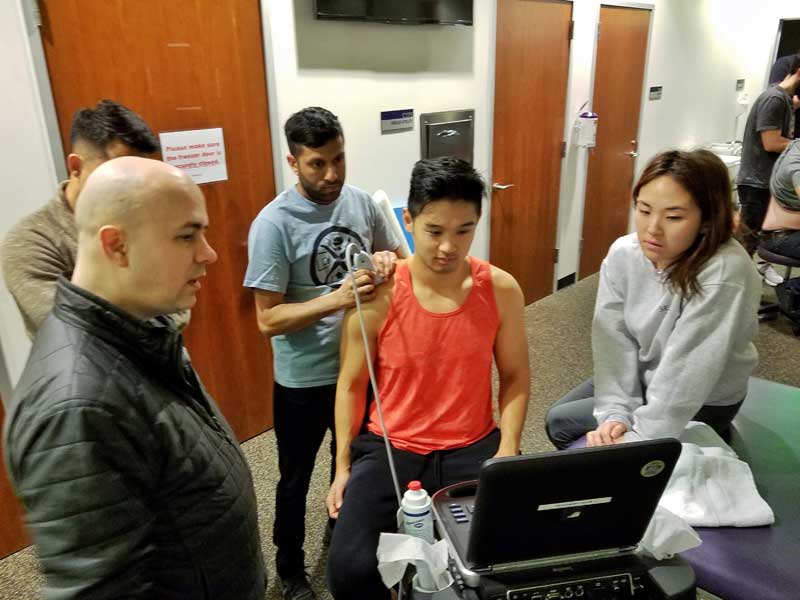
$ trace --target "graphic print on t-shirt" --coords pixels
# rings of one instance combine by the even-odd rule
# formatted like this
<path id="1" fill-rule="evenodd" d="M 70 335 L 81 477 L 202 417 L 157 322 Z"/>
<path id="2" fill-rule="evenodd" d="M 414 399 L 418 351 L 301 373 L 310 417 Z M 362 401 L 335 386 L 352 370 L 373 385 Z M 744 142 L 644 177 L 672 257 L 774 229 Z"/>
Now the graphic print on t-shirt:
<path id="1" fill-rule="evenodd" d="M 321 231 L 314 243 L 310 265 L 310 273 L 312 281 L 317 285 L 338 286 L 347 274 L 347 268 L 345 254 L 347 246 L 351 243 L 356 243 L 361 251 L 367 250 L 360 236 L 349 228 L 340 226 L 331 226 Z"/>

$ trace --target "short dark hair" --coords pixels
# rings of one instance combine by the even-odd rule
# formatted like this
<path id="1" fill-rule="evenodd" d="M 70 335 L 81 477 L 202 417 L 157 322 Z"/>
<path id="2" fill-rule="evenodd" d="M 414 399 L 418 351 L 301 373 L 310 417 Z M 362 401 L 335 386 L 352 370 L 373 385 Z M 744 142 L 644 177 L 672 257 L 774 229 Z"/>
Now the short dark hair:
<path id="1" fill-rule="evenodd" d="M 102 152 L 113 140 L 118 139 L 128 146 L 143 154 L 151 154 L 159 151 L 159 142 L 157 138 L 141 117 L 129 108 L 111 100 L 104 99 L 99 102 L 95 108 L 84 108 L 77 111 L 73 118 L 70 136 L 70 143 L 74 146 L 76 142 L 83 141 L 93 146 L 97 151 Z"/>
<path id="2" fill-rule="evenodd" d="M 800 67 L 800 52 L 799 52 L 793 56 L 790 65 L 790 70 L 788 74 L 789 75 L 795 74 Z"/>
<path id="3" fill-rule="evenodd" d="M 408 209 L 412 218 L 416 218 L 422 211 L 426 205 L 434 201 L 446 199 L 453 200 L 462 200 L 473 204 L 479 217 L 482 207 L 482 199 L 484 195 L 484 182 L 479 173 L 465 160 L 454 157 L 440 157 L 429 159 L 423 159 L 417 162 L 412 171 L 408 201 Z"/>
<path id="4" fill-rule="evenodd" d="M 667 268 L 666 277 L 671 286 L 685 298 L 702 292 L 697 277 L 705 264 L 733 235 L 733 207 L 729 170 L 718 156 L 705 149 L 697 149 L 692 151 L 671 150 L 658 154 L 648 163 L 635 186 L 632 193 L 635 206 L 641 190 L 645 185 L 662 176 L 669 176 L 691 196 L 701 213 L 701 231 L 688 249 Z"/>
<path id="5" fill-rule="evenodd" d="M 297 156 L 297 146 L 303 146 L 314 148 L 318 148 L 339 137 L 344 137 L 341 125 L 336 115 L 321 107 L 307 107 L 293 114 L 285 123 L 284 130 L 290 152 L 293 156 Z"/>

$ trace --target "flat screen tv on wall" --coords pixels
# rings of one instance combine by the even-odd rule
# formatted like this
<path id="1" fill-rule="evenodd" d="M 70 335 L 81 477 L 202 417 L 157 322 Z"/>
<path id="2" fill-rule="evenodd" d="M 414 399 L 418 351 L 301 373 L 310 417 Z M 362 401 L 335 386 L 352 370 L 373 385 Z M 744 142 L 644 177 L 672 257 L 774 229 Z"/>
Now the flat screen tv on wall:
<path id="1" fill-rule="evenodd" d="M 426 24 L 473 25 L 473 0 L 315 0 L 315 14 L 318 19 L 350 20 L 398 24 Z"/>

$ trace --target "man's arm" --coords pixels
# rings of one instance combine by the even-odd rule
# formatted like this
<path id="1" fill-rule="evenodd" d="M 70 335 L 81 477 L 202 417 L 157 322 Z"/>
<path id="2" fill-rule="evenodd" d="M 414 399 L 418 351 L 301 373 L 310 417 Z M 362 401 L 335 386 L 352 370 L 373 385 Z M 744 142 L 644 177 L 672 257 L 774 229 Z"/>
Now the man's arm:
<path id="1" fill-rule="evenodd" d="M 265 335 L 270 337 L 300 330 L 335 312 L 355 306 L 355 298 L 352 279 L 348 276 L 339 288 L 329 293 L 305 302 L 297 303 L 285 302 L 283 293 L 253 288 L 259 330 Z M 356 285 L 361 302 L 369 302 L 375 297 L 374 275 L 369 271 L 363 269 L 356 272 Z"/>
<path id="2" fill-rule="evenodd" d="M 499 375 L 499 403 L 501 442 L 495 457 L 518 455 L 520 448 L 520 441 L 528 406 L 530 375 L 528 356 L 528 346 L 524 318 L 524 298 L 521 288 L 511 275 L 495 267 L 491 267 L 500 322 L 495 342 L 494 353 Z"/>
<path id="3" fill-rule="evenodd" d="M 50 415 L 25 424 L 25 428 L 9 434 L 7 462 L 15 490 L 25 509 L 27 526 L 34 540 L 46 582 L 44 597 L 61 599 L 94 598 L 152 598 L 152 531 L 155 519 L 147 498 L 152 490 L 157 464 L 133 444 L 147 447 L 147 431 L 131 431 L 129 421 L 102 408 L 72 400 L 60 403 L 61 408 Z"/>
<path id="4" fill-rule="evenodd" d="M 350 474 L 350 443 L 357 436 L 365 415 L 367 388 L 369 384 L 369 373 L 359 317 L 357 310 L 350 310 L 345 315 L 342 330 L 340 349 L 340 368 L 336 389 L 335 412 L 335 431 L 337 448 L 335 477 L 327 499 L 328 512 L 332 518 L 337 518 L 343 501 L 345 488 Z M 381 286 L 375 301 L 362 308 L 371 358 L 374 363 L 377 352 L 377 338 L 388 311 L 394 283 L 390 281 Z"/>
<path id="5" fill-rule="evenodd" d="M 6 285 L 21 312 L 29 336 L 34 337 L 43 322 L 53 308 L 57 280 L 60 275 L 67 275 L 66 271 L 71 268 L 55 246 L 39 232 L 23 228 L 21 223 L 9 235 L 2 246 L 2 270 Z"/>
<path id="6" fill-rule="evenodd" d="M 791 139 L 783 137 L 780 129 L 770 129 L 766 130 L 760 131 L 760 135 L 763 147 L 766 151 L 771 152 L 780 153 L 791 143 Z"/>
<path id="7" fill-rule="evenodd" d="M 782 152 L 791 141 L 789 138 L 783 137 L 782 132 L 787 116 L 787 110 L 793 110 L 786 106 L 785 100 L 775 97 L 770 97 L 765 100 L 756 114 L 756 130 L 759 134 L 763 147 L 766 151 L 778 153 Z"/>

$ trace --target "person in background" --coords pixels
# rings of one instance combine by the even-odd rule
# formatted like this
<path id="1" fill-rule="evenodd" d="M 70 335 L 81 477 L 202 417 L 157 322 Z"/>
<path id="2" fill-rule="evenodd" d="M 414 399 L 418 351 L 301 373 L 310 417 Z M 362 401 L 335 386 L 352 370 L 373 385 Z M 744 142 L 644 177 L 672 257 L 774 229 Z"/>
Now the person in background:
<path id="1" fill-rule="evenodd" d="M 4 240 L 0 254 L 5 282 L 20 311 L 29 337 L 33 338 L 53 306 L 58 276 L 71 277 L 76 261 L 77 231 L 74 215 L 82 189 L 91 173 L 104 162 L 120 156 L 150 156 L 159 151 L 159 141 L 142 118 L 130 109 L 111 100 L 102 100 L 93 108 L 83 108 L 75 113 L 70 132 L 70 152 L 67 157 L 68 180 L 60 183 L 53 198 L 43 207 L 24 218 L 12 228 Z M 177 327 L 182 328 L 188 323 L 189 310 L 175 315 Z"/>
<path id="2" fill-rule="evenodd" d="M 771 198 L 762 227 L 762 246 L 773 253 L 800 260 L 800 140 L 794 140 L 777 160 L 770 181 Z"/>
<path id="3" fill-rule="evenodd" d="M 258 328 L 271 342 L 274 359 L 274 423 L 279 459 L 280 479 L 277 486 L 273 540 L 277 548 L 276 564 L 285 600 L 306 600 L 314 597 L 304 570 L 304 550 L 306 498 L 316 456 L 327 430 L 334 430 L 334 402 L 339 365 L 339 340 L 343 311 L 355 304 L 353 284 L 346 276 L 345 251 L 350 243 L 371 254 L 379 275 L 389 276 L 401 243 L 368 194 L 345 183 L 346 167 L 343 130 L 336 116 L 326 109 L 311 106 L 292 115 L 284 125 L 289 151 L 287 161 L 299 181 L 265 206 L 251 225 L 248 244 L 249 262 L 243 285 L 254 291 Z M 374 273 L 359 269 L 355 285 L 363 301 L 369 302 L 375 295 Z M 331 439 L 331 457 L 335 456 L 335 439 Z M 332 525 L 329 521 L 325 542 Z"/>
<path id="4" fill-rule="evenodd" d="M 790 54 L 779 57 L 772 66 L 770 70 L 768 85 L 780 83 L 789 74 L 795 54 Z M 795 125 L 793 135 L 794 138 L 800 138 L 800 109 L 795 108 Z M 796 53 L 800 55 L 800 50 Z"/>
<path id="5" fill-rule="evenodd" d="M 163 316 L 194 306 L 206 269 L 218 257 L 205 238 L 208 224 L 204 195 L 185 173 L 160 161 L 126 156 L 105 162 L 85 181 L 76 213 L 78 254 L 72 280 L 58 278 L 54 308 L 42 324 L 8 410 L 4 435 L 6 463 L 14 489 L 21 501 L 45 579 L 44 599 L 153 599 L 264 600 L 266 573 L 259 537 L 256 501 L 250 470 L 232 430 L 195 373 L 172 320 Z"/>
<path id="6" fill-rule="evenodd" d="M 431 493 L 450 484 L 477 478 L 482 462 L 488 458 L 517 455 L 527 409 L 530 377 L 522 291 L 512 275 L 468 254 L 480 215 L 484 186 L 481 176 L 465 161 L 450 157 L 417 161 L 412 173 L 405 227 L 414 236 L 415 254 L 398 265 L 394 278 L 380 285 L 375 300 L 362 307 L 369 347 L 376 364 L 377 384 L 400 485 L 416 479 Z M 344 321 L 341 350 L 342 365 L 336 392 L 337 471 L 327 501 L 330 516 L 338 518 L 328 557 L 329 588 L 337 600 L 390 597 L 378 574 L 376 553 L 380 532 L 395 532 L 398 507 L 375 401 L 367 408 L 368 367 L 358 312 L 349 310 Z M 497 365 L 499 380 L 499 429 L 493 418 L 491 378 L 493 359 Z M 366 414 L 366 431 L 360 432 Z"/>
<path id="7" fill-rule="evenodd" d="M 703 421 L 723 435 L 745 399 L 749 377 L 758 362 L 753 340 L 757 331 L 757 312 L 760 296 L 760 280 L 748 254 L 734 238 L 728 171 L 719 158 L 704 149 L 690 152 L 670 151 L 658 155 L 647 165 L 633 191 L 636 232 L 615 240 L 602 264 L 592 330 L 594 378 L 582 384 L 552 406 L 546 418 L 546 431 L 556 448 L 564 448 L 585 433 L 590 446 L 613 444 L 635 437 L 649 439 L 679 436 L 690 420 Z"/>
<path id="8" fill-rule="evenodd" d="M 772 85 L 756 98 L 747 119 L 743 140 L 741 164 L 736 180 L 742 221 L 746 228 L 743 238 L 746 250 L 752 256 L 758 245 L 759 235 L 770 198 L 769 181 L 775 161 L 791 140 L 794 130 L 794 111 L 800 107 L 800 99 L 796 94 L 800 76 L 800 53 L 793 57 L 787 74 L 779 83 Z M 778 285 L 783 279 L 767 262 L 759 263 L 759 271 L 769 285 Z"/>

